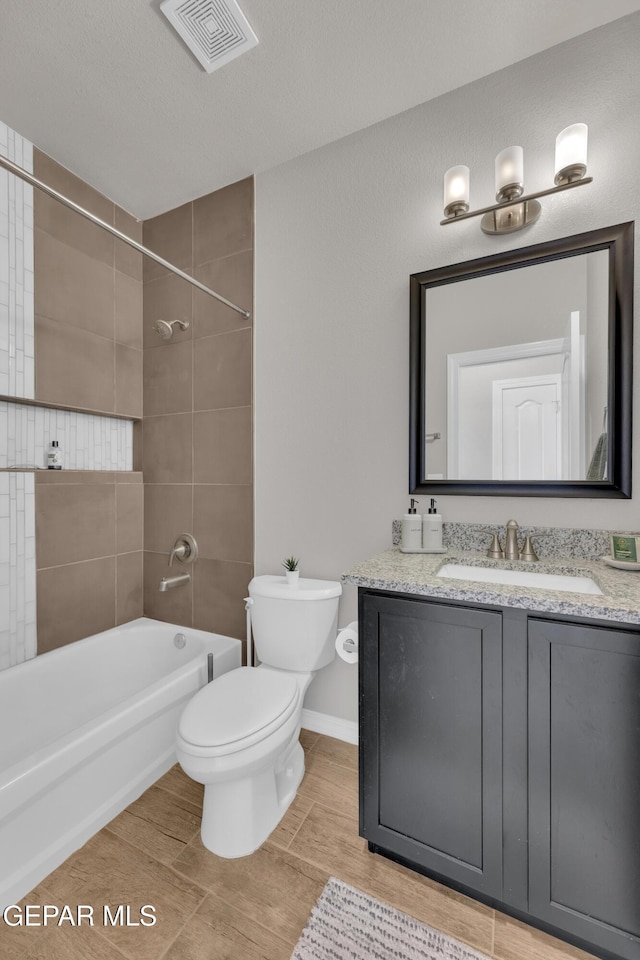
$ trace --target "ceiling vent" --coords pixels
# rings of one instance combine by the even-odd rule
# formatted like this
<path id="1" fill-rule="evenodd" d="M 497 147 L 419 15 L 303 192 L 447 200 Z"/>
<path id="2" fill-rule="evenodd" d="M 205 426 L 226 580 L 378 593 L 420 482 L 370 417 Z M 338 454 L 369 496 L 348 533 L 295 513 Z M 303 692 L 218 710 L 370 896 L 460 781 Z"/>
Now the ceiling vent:
<path id="1" fill-rule="evenodd" d="M 207 72 L 212 72 L 257 45 L 258 39 L 235 0 L 164 0 L 159 6 L 162 12 Z"/>

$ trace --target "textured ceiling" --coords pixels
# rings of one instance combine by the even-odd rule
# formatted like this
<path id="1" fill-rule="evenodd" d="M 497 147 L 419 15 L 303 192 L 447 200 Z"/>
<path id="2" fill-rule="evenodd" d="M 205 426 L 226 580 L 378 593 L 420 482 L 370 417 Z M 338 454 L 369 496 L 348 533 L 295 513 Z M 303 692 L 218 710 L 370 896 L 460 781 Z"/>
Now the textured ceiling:
<path id="1" fill-rule="evenodd" d="M 424 0 L 242 0 L 240 5 L 260 40 L 257 47 L 210 75 L 203 70 L 161 14 L 157 0 L 2 0 L 0 7 L 0 119 L 139 218 L 147 218 L 248 175 L 261 172 L 640 8 L 640 0 Z"/>

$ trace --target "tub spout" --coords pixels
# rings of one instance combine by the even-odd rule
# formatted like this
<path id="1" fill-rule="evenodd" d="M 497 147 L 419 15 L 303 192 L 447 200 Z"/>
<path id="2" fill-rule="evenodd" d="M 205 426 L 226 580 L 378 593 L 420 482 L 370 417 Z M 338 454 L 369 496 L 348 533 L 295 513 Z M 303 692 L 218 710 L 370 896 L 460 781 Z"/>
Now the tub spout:
<path id="1" fill-rule="evenodd" d="M 185 573 L 168 577 L 164 577 L 161 581 L 159 587 L 160 592 L 165 592 L 169 589 L 184 584 L 189 583 L 191 579 L 191 573 Z"/>

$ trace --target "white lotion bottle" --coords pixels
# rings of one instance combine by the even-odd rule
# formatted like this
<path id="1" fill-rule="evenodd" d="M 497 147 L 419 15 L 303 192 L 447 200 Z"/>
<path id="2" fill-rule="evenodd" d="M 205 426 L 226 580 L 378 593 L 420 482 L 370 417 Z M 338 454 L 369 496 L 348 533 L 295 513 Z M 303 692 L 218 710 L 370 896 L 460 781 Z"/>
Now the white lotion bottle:
<path id="1" fill-rule="evenodd" d="M 415 505 L 419 502 L 413 498 L 410 500 L 410 506 L 407 513 L 402 517 L 401 534 L 401 549 L 406 552 L 413 551 L 420 551 L 422 543 L 422 524 L 420 515 L 416 513 L 416 509 Z"/>
<path id="2" fill-rule="evenodd" d="M 59 441 L 53 440 L 50 444 L 47 454 L 47 468 L 57 470 L 62 469 L 62 454 L 59 445 Z"/>
<path id="3" fill-rule="evenodd" d="M 436 501 L 432 497 L 428 511 L 423 517 L 422 524 L 422 547 L 425 552 L 443 552 L 443 523 L 442 516 L 436 510 Z"/>

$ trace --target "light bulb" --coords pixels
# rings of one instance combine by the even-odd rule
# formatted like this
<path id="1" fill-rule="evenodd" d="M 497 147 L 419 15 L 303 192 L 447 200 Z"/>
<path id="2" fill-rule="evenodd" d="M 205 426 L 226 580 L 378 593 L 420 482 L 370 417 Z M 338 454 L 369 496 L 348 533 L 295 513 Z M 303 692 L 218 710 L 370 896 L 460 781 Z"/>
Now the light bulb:
<path id="1" fill-rule="evenodd" d="M 524 166 L 523 150 L 522 146 L 511 146 L 501 151 L 495 158 L 495 181 L 496 199 L 499 203 L 516 199 L 522 195 L 524 178 L 523 170 Z"/>
<path id="2" fill-rule="evenodd" d="M 567 127 L 560 132 L 556 138 L 555 161 L 555 175 L 554 182 L 558 185 L 568 183 L 583 178 L 587 170 L 587 154 L 588 126 L 583 123 L 577 123 Z"/>
<path id="3" fill-rule="evenodd" d="M 468 167 L 464 165 L 458 165 L 447 170 L 444 176 L 444 214 L 446 218 L 468 212 L 469 207 L 469 190 L 470 172 Z"/>

